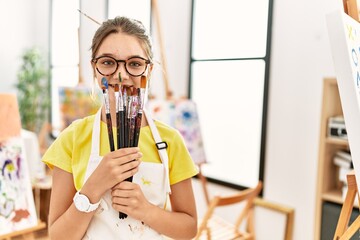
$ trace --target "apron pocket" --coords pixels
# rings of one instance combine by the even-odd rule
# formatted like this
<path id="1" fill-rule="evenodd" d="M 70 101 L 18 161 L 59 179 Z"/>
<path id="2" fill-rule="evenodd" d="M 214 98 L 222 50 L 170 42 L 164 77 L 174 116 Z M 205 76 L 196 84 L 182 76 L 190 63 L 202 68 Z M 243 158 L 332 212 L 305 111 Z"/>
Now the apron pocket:
<path id="1" fill-rule="evenodd" d="M 133 177 L 133 182 L 138 184 L 141 188 L 145 196 L 149 202 L 162 208 L 164 208 L 166 200 L 166 196 L 165 177 L 166 172 L 163 164 L 157 163 L 142 162 L 139 166 L 139 170 Z"/>

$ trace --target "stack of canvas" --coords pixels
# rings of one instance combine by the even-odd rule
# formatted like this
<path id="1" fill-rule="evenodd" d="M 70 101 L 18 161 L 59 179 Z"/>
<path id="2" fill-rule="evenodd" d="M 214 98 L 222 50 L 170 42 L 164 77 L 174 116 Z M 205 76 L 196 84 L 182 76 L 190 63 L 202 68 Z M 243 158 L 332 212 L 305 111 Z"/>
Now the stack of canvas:
<path id="1" fill-rule="evenodd" d="M 344 151 L 340 150 L 341 151 L 337 151 L 333 159 L 334 164 L 337 166 L 338 166 L 338 171 L 339 180 L 342 184 L 343 188 L 343 196 L 344 198 L 346 193 L 347 187 L 347 177 L 346 177 L 349 172 L 353 170 L 353 165 L 351 156 L 349 152 Z"/>

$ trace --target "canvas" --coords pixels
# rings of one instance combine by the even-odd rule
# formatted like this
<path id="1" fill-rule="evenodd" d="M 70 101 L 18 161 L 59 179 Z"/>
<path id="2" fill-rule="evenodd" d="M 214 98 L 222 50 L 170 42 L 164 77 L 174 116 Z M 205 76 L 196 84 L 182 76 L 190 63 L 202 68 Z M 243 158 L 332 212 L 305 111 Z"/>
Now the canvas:
<path id="1" fill-rule="evenodd" d="M 63 129 L 70 125 L 74 120 L 82 118 L 90 115 L 95 114 L 100 106 L 99 100 L 92 99 L 91 94 L 91 88 L 84 86 L 77 86 L 75 87 L 59 87 L 59 93 L 60 113 L 61 127 Z M 94 99 L 99 99 L 98 97 Z"/>
<path id="2" fill-rule="evenodd" d="M 0 120 L 1 124 L 0 133 L 0 212 L 0 235 L 36 226 L 37 224 L 37 219 L 34 201 L 27 163 L 25 158 L 23 142 L 20 134 L 21 130 L 20 117 L 16 97 L 15 95 L 5 94 L 0 94 Z"/>
<path id="3" fill-rule="evenodd" d="M 147 102 L 147 108 L 155 119 L 159 120 L 173 127 L 178 130 L 183 137 L 186 145 L 193 160 L 197 164 L 206 163 L 206 158 L 204 148 L 196 105 L 193 101 L 187 99 L 169 100 L 161 100 L 153 99 Z"/>
<path id="4" fill-rule="evenodd" d="M 346 127 L 350 149 L 356 177 L 358 183 L 360 182 L 360 129 L 360 57 L 360 23 L 356 21 L 341 10 L 339 10 L 332 13 L 327 16 L 327 21 L 329 36 L 336 75 Z M 360 184 L 358 184 L 358 190 L 360 191 Z"/>

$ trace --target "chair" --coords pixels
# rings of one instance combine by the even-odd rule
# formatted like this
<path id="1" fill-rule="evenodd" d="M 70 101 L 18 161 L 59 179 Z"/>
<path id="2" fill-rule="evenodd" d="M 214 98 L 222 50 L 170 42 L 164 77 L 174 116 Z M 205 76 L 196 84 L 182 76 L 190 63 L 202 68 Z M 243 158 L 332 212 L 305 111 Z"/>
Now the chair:
<path id="1" fill-rule="evenodd" d="M 217 239 L 221 240 L 234 239 L 255 239 L 254 225 L 253 220 L 254 222 L 254 200 L 259 194 L 262 188 L 262 183 L 263 182 L 259 181 L 256 187 L 243 190 L 233 195 L 224 197 L 220 196 L 216 196 L 209 202 L 208 207 L 203 219 L 200 223 L 197 234 L 194 240 L 203 239 L 213 240 Z M 214 214 L 214 210 L 218 207 L 240 203 L 245 201 L 245 206 L 234 224 L 227 221 L 219 217 Z M 244 220 L 246 220 L 246 226 L 245 231 L 240 230 L 240 227 Z"/>

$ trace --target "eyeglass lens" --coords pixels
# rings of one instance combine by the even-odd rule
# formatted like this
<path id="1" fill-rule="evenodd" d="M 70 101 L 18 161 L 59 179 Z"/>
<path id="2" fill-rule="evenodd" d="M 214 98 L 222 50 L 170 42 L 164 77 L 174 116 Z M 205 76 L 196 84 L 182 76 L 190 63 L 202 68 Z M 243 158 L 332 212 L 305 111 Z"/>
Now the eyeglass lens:
<path id="1" fill-rule="evenodd" d="M 119 67 L 120 61 L 115 59 L 111 57 L 104 56 L 97 59 L 96 63 L 96 67 L 99 73 L 103 75 L 108 76 L 113 74 L 117 71 L 118 67 Z M 142 75 L 145 71 L 147 67 L 147 63 L 144 59 L 136 57 L 134 57 L 127 60 L 121 61 L 122 62 L 124 62 L 127 73 L 131 75 L 132 76 L 138 76 Z"/>

